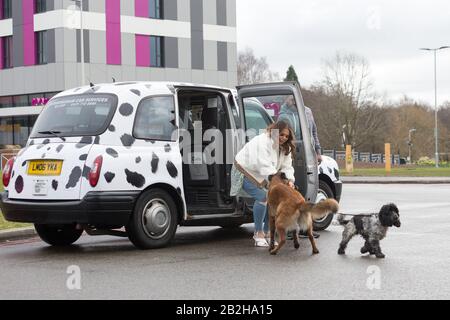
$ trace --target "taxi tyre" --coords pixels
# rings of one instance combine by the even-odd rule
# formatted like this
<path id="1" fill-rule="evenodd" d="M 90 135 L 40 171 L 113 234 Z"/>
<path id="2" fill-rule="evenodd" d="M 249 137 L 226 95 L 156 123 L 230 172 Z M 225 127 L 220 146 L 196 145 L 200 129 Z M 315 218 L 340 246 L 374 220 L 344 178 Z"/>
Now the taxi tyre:
<path id="1" fill-rule="evenodd" d="M 40 238 L 45 242 L 53 246 L 69 246 L 75 242 L 82 236 L 83 230 L 76 229 L 76 225 L 57 225 L 39 224 L 35 224 L 35 229 Z"/>
<path id="2" fill-rule="evenodd" d="M 334 215 L 330 214 L 321 220 L 313 221 L 313 227 L 314 231 L 322 231 L 328 228 L 329 226 L 332 222 Z M 331 198 L 334 199 L 334 194 L 331 188 L 326 182 L 320 179 L 319 184 L 319 191 L 317 192 L 322 192 L 327 198 Z"/>
<path id="3" fill-rule="evenodd" d="M 161 248 L 166 246 L 172 241 L 178 226 L 178 216 L 177 207 L 171 196 L 165 191 L 161 189 L 151 189 L 144 192 L 137 201 L 131 217 L 126 227 L 126 231 L 129 239 L 136 247 L 143 250 Z"/>

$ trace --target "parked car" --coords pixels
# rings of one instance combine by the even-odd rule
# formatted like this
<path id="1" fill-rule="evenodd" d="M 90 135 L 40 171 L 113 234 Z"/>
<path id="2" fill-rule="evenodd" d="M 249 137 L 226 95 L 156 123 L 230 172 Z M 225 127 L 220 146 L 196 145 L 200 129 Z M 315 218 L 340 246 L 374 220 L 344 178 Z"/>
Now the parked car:
<path id="1" fill-rule="evenodd" d="M 297 101 L 302 138 L 297 144 L 297 157 L 294 163 L 297 184 L 305 198 L 311 201 L 318 201 L 327 197 L 340 198 L 342 185 L 339 179 L 339 169 L 335 161 L 325 157 L 324 162 L 318 167 L 306 122 L 303 103 L 298 86 L 294 83 L 265 84 L 239 87 L 237 100 L 231 89 L 202 85 L 155 82 L 123 82 L 83 87 L 65 91 L 52 98 L 38 118 L 26 146 L 16 157 L 9 160 L 3 172 L 5 191 L 1 196 L 0 206 L 6 219 L 10 221 L 33 223 L 42 240 L 52 245 L 69 245 L 77 241 L 84 231 L 92 235 L 106 234 L 128 237 L 135 246 L 142 249 L 157 248 L 168 245 L 174 236 L 178 225 L 189 226 L 209 225 L 213 226 L 234 227 L 252 221 L 251 209 L 246 204 L 249 200 L 230 196 L 230 173 L 234 156 L 250 137 L 240 139 L 237 133 L 243 130 L 264 128 L 273 121 L 262 104 L 258 104 L 257 96 L 293 95 Z M 316 223 L 318 229 L 325 229 L 331 221 L 329 217 Z M 227 156 L 227 161 L 209 161 L 222 152 Z M 198 129 L 204 138 L 196 141 Z M 246 104 L 248 98 L 255 103 Z"/>

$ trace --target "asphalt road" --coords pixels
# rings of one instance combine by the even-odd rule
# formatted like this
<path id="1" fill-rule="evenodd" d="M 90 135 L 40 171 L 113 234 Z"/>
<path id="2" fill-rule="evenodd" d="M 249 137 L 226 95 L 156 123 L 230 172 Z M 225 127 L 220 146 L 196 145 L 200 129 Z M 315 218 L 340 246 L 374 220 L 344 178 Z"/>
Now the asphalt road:
<path id="1" fill-rule="evenodd" d="M 288 299 L 450 299 L 450 293 L 450 202 L 450 185 L 345 185 L 341 205 L 341 212 L 354 213 L 378 211 L 382 204 L 394 201 L 400 209 L 402 224 L 400 229 L 390 230 L 386 239 L 380 243 L 387 259 L 380 260 L 359 254 L 359 250 L 363 243 L 361 238 L 355 238 L 350 242 L 346 256 L 336 255 L 342 228 L 336 225 L 323 232 L 317 242 L 320 254 L 312 257 L 309 241 L 301 240 L 301 248 L 296 252 L 291 242 L 277 256 L 270 256 L 267 250 L 253 247 L 251 224 L 232 231 L 216 228 L 179 228 L 173 245 L 164 249 L 149 251 L 138 251 L 125 239 L 110 237 L 82 237 L 73 248 L 60 249 L 48 247 L 37 239 L 0 244 L 0 299 L 233 299 L 260 299 L 265 300 Z M 78 266 L 80 273 L 72 273 Z M 82 289 L 76 288 L 79 283 Z"/>

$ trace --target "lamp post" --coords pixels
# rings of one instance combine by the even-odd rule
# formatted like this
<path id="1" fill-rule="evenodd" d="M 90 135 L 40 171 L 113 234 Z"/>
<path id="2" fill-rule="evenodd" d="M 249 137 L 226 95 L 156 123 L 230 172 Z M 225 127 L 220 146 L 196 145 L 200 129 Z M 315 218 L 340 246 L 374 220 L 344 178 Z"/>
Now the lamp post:
<path id="1" fill-rule="evenodd" d="M 443 46 L 439 48 L 420 48 L 420 50 L 429 51 L 433 51 L 434 55 L 434 64 L 435 96 L 435 162 L 436 168 L 439 168 L 439 162 L 438 141 L 438 128 L 437 97 L 437 74 L 436 61 L 437 51 L 450 48 L 450 46 Z"/>
<path id="2" fill-rule="evenodd" d="M 412 149 L 412 143 L 411 139 L 412 141 L 411 133 L 416 131 L 416 129 L 410 129 L 409 132 L 409 138 L 408 142 L 409 150 L 409 162 L 411 165 L 412 161 L 412 151 L 411 153 Z"/>
<path id="3" fill-rule="evenodd" d="M 81 61 L 81 85 L 82 87 L 85 83 L 85 65 L 84 44 L 84 38 L 83 17 L 83 0 L 70 0 L 72 1 L 78 4 L 79 4 L 80 12 L 80 51 Z"/>

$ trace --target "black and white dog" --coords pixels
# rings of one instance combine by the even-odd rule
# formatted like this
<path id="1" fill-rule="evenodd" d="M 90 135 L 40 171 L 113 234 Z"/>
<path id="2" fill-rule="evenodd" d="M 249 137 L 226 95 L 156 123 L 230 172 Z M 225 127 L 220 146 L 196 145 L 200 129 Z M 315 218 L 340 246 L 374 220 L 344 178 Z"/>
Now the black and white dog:
<path id="1" fill-rule="evenodd" d="M 340 214 L 337 215 L 337 219 L 340 224 L 345 226 L 342 236 L 342 240 L 337 254 L 344 255 L 348 243 L 354 235 L 360 234 L 365 239 L 365 243 L 361 250 L 362 254 L 369 252 L 372 256 L 373 253 L 377 258 L 383 258 L 386 256 L 382 253 L 379 242 L 386 236 L 388 228 L 394 226 L 399 227 L 401 226 L 399 211 L 396 205 L 391 203 L 383 206 L 378 214 L 360 216 L 356 215 L 350 220 L 346 221 L 344 219 L 344 215 Z"/>

